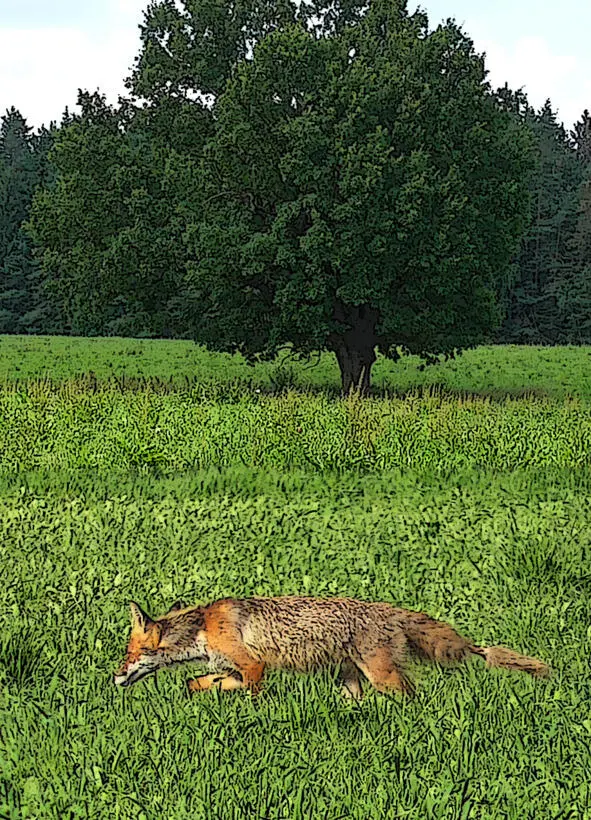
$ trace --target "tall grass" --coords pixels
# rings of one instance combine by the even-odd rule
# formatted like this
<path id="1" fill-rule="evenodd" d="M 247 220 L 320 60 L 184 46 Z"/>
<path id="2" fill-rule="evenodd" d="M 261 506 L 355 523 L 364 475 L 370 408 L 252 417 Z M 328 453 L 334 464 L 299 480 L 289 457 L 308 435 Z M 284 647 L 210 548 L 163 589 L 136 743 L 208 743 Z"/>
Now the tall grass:
<path id="1" fill-rule="evenodd" d="M 188 343 L 124 340 L 2 339 L 0 347 L 0 481 L 0 818 L 140 820 L 326 819 L 493 820 L 591 820 L 591 690 L 588 676 L 591 647 L 590 385 L 587 376 L 589 350 L 481 349 L 422 375 L 411 360 L 393 368 L 380 360 L 375 380 L 385 391 L 368 400 L 338 398 L 338 373 L 328 357 L 308 371 L 290 363 L 250 369 L 237 358 L 208 355 Z M 124 650 L 129 628 L 128 602 L 132 598 L 157 615 L 177 599 L 201 603 L 225 596 L 289 594 L 352 595 L 427 611 L 482 645 L 501 643 L 549 661 L 555 671 L 548 681 L 486 668 L 477 659 L 457 670 L 417 667 L 418 697 L 410 703 L 373 693 L 360 706 L 341 701 L 331 671 L 309 676 L 270 672 L 262 697 L 253 700 L 243 692 L 187 698 L 184 681 L 195 669 L 166 670 L 125 692 L 114 689 L 111 675 Z"/>
<path id="2" fill-rule="evenodd" d="M 409 395 L 403 399 L 338 399 L 327 395 L 292 392 L 271 396 L 238 389 L 231 393 L 197 387 L 157 393 L 149 387 L 121 391 L 113 382 L 97 385 L 91 390 L 72 380 L 56 387 L 46 383 L 26 383 L 4 388 L 0 393 L 0 465 L 6 470 L 93 468 L 98 470 L 155 469 L 167 473 L 210 466 L 245 465 L 289 470 L 296 467 L 325 470 L 378 470 L 389 468 L 453 470 L 473 465 L 499 470 L 520 467 L 579 467 L 591 465 L 591 406 L 574 399 L 565 401 L 465 398 L 438 393 Z"/>

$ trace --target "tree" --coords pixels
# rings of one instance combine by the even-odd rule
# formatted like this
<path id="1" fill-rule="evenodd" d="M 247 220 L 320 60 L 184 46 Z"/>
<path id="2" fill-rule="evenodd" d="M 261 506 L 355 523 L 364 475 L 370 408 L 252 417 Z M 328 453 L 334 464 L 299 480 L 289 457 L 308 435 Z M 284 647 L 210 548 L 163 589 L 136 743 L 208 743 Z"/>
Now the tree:
<path id="1" fill-rule="evenodd" d="M 81 95 L 82 115 L 61 131 L 52 154 L 59 175 L 53 188 L 36 197 L 30 225 L 53 284 L 78 333 L 113 328 L 117 310 L 142 319 L 148 333 L 189 331 L 195 340 L 217 350 L 241 351 L 249 360 L 271 358 L 288 343 L 299 356 L 327 348 L 337 355 L 345 391 L 357 383 L 367 391 L 376 347 L 391 358 L 416 352 L 429 362 L 482 342 L 501 318 L 499 293 L 527 219 L 531 142 L 528 130 L 491 95 L 482 58 L 474 53 L 472 43 L 452 21 L 430 33 L 425 13 L 409 15 L 402 0 L 319 0 L 299 4 L 290 0 L 154 0 L 145 15 L 141 51 L 128 84 L 133 100 L 110 109 L 97 96 Z"/>
<path id="2" fill-rule="evenodd" d="M 573 243 L 580 261 L 584 265 L 591 265 L 591 117 L 588 110 L 584 110 L 580 120 L 576 122 L 571 133 L 571 144 L 577 158 L 581 163 L 583 179 L 579 189 L 577 223 Z"/>
<path id="3" fill-rule="evenodd" d="M 40 328 L 41 320 L 46 314 L 38 267 L 33 257 L 31 243 L 23 228 L 23 223 L 28 214 L 35 187 L 42 184 L 47 174 L 47 155 L 49 132 L 43 129 L 37 134 L 33 134 L 24 117 L 13 107 L 2 117 L 0 125 L 0 332 L 15 333 Z"/>
<path id="4" fill-rule="evenodd" d="M 40 262 L 35 253 L 33 242 L 27 230 L 26 220 L 21 226 L 20 232 L 27 249 L 27 281 L 32 297 L 28 310 L 21 316 L 19 324 L 19 333 L 30 333 L 59 334 L 65 332 L 57 304 L 51 297 L 51 292 L 47 285 Z M 35 185 L 31 193 L 28 210 L 28 217 L 35 192 L 39 190 L 50 188 L 54 183 L 56 170 L 48 158 L 60 126 L 52 121 L 48 128 L 43 126 L 31 137 L 32 148 L 36 163 L 36 174 Z M 62 118 L 61 125 L 67 124 L 69 116 L 67 108 Z"/>
<path id="5" fill-rule="evenodd" d="M 573 129 L 570 133 L 570 143 L 577 157 L 583 164 L 587 166 L 591 165 L 591 116 L 588 110 L 585 109 L 580 119 L 574 125 Z"/>
<path id="6" fill-rule="evenodd" d="M 38 191 L 33 203 L 28 229 L 42 253 L 42 260 L 49 287 L 72 333 L 171 336 L 168 303 L 178 292 L 177 273 L 182 267 L 182 247 L 179 236 L 175 235 L 170 200 L 166 192 L 164 168 L 167 158 L 141 128 L 133 126 L 134 109 L 124 103 L 117 109 L 108 105 L 99 93 L 80 92 L 78 102 L 82 113 L 70 117 L 70 124 L 62 128 L 51 153 L 57 176 L 54 185 Z"/>
<path id="7" fill-rule="evenodd" d="M 217 349 L 239 351 L 249 358 L 271 358 L 286 343 L 303 356 L 323 347 L 336 353 L 345 391 L 355 384 L 367 391 L 376 348 L 395 359 L 402 353 L 417 353 L 430 362 L 482 342 L 500 320 L 498 292 L 527 221 L 531 143 L 527 131 L 496 103 L 486 84 L 483 59 L 474 53 L 472 43 L 452 21 L 430 33 L 425 14 L 408 15 L 404 2 L 375 0 L 358 23 L 312 31 L 300 23 L 271 32 L 254 46 L 252 59 L 239 61 L 212 107 L 214 133 L 183 191 L 187 224 L 189 316 L 195 339 Z"/>
<path id="8" fill-rule="evenodd" d="M 591 341 L 591 117 L 587 108 L 570 133 L 572 149 L 579 163 L 583 178 L 578 190 L 576 223 L 570 245 L 574 261 L 571 273 L 564 281 L 560 294 L 560 305 L 568 340 L 572 343 L 587 344 Z"/>

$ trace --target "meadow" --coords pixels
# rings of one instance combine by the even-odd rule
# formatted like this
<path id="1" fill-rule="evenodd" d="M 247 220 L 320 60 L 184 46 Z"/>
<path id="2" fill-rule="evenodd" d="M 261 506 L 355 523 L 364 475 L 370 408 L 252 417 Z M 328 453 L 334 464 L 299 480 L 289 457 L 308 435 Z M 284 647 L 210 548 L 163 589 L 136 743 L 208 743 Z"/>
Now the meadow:
<path id="1" fill-rule="evenodd" d="M 0 818 L 232 819 L 343 818 L 480 818 L 591 818 L 591 517 L 588 443 L 591 430 L 591 392 L 584 378 L 590 350 L 504 348 L 473 351 L 463 359 L 420 373 L 407 361 L 399 372 L 382 361 L 378 395 L 369 400 L 337 398 L 336 367 L 322 359 L 319 372 L 297 365 L 248 367 L 236 357 L 216 358 L 186 343 L 139 340 L 45 340 L 1 337 L 4 371 L 0 376 L 0 665 Z M 449 622 L 479 645 L 502 643 L 550 662 L 555 672 L 548 681 L 486 668 L 478 659 L 455 670 L 416 665 L 417 697 L 411 701 L 370 693 L 361 705 L 341 701 L 332 671 L 309 676 L 272 671 L 261 696 L 209 693 L 189 699 L 184 683 L 195 667 L 166 670 L 126 691 L 115 690 L 111 679 L 128 638 L 130 598 L 159 615 L 176 599 L 201 603 L 226 595 L 291 594 L 352 595 L 418 609 Z"/>
<path id="2" fill-rule="evenodd" d="M 324 353 L 306 362 L 295 362 L 285 350 L 275 362 L 250 366 L 241 356 L 209 352 L 189 341 L 109 338 L 31 337 L 0 335 L 0 385 L 7 381 L 85 379 L 89 382 L 111 380 L 124 389 L 146 382 L 161 390 L 171 384 L 187 388 L 196 384 L 216 390 L 225 387 L 253 388 L 265 391 L 291 387 L 338 393 L 340 381 L 335 355 Z M 404 395 L 410 390 L 439 388 L 447 392 L 493 397 L 533 395 L 561 398 L 565 396 L 591 398 L 591 347 L 482 346 L 465 352 L 461 357 L 421 371 L 419 358 L 410 355 L 393 364 L 380 355 L 372 371 L 372 383 L 376 391 Z"/>

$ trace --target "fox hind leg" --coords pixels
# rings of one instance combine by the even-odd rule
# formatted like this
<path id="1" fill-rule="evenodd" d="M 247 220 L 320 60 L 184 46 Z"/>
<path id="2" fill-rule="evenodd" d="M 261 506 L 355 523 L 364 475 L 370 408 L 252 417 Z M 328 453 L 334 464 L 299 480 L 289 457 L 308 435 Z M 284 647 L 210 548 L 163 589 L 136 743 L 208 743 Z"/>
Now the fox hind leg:
<path id="1" fill-rule="evenodd" d="M 363 693 L 361 683 L 360 671 L 352 661 L 344 661 L 341 666 L 340 672 L 341 694 L 346 698 L 360 701 L 363 697 Z"/>
<path id="2" fill-rule="evenodd" d="M 373 652 L 360 658 L 356 664 L 377 691 L 384 693 L 395 692 L 408 696 L 414 696 L 414 687 L 410 679 L 406 676 L 401 668 L 394 663 L 390 647 L 384 645 Z"/>

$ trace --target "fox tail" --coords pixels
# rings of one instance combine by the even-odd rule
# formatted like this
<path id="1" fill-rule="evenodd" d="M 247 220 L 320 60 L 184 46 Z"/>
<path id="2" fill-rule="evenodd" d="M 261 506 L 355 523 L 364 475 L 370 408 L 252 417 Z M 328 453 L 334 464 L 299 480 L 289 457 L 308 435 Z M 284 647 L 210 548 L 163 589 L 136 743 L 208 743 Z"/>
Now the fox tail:
<path id="1" fill-rule="evenodd" d="M 550 673 L 550 667 L 543 662 L 535 658 L 523 655 L 503 646 L 482 647 L 470 646 L 470 652 L 485 658 L 487 668 L 505 668 L 513 670 L 525 672 L 535 677 L 547 677 Z"/>
<path id="2" fill-rule="evenodd" d="M 503 646 L 482 647 L 474 646 L 461 636 L 449 625 L 431 618 L 421 613 L 412 613 L 412 617 L 406 622 L 404 629 L 410 648 L 418 655 L 442 664 L 451 663 L 465 660 L 473 653 L 485 659 L 488 668 L 503 668 L 525 672 L 536 677 L 547 677 L 550 673 L 550 667 L 540 660 L 523 655 Z"/>

